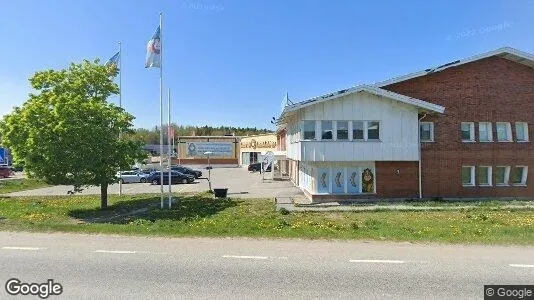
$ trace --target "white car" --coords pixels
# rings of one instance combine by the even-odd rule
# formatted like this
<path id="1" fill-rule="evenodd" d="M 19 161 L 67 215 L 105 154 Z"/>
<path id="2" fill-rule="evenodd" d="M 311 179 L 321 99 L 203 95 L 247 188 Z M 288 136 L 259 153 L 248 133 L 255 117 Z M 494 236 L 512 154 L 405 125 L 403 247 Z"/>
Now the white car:
<path id="1" fill-rule="evenodd" d="M 117 176 L 122 183 L 137 183 L 141 182 L 142 183 L 146 183 L 147 181 L 147 177 L 150 175 L 146 174 L 140 173 L 136 171 L 122 171 L 121 175 L 118 171 L 116 176 Z"/>

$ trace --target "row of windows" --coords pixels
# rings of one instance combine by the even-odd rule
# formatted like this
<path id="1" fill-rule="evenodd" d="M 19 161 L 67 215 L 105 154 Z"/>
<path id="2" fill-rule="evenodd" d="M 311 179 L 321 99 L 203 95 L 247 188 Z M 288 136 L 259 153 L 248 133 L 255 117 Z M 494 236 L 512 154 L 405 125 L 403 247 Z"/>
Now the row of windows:
<path id="1" fill-rule="evenodd" d="M 461 171 L 462 185 L 465 186 L 493 186 L 494 181 L 496 186 L 507 186 L 511 185 L 520 186 L 525 186 L 527 182 L 528 167 L 524 166 L 517 166 L 513 168 L 509 166 L 497 166 L 493 168 L 492 166 L 463 166 Z"/>
<path id="2" fill-rule="evenodd" d="M 380 138 L 380 121 L 332 121 L 328 120 L 318 121 L 307 120 L 303 121 L 302 130 L 302 134 L 303 140 L 338 140 L 345 141 L 354 140 L 358 141 L 379 140 Z"/>
<path id="3" fill-rule="evenodd" d="M 496 122 L 496 136 L 498 142 L 513 142 L 511 123 L 507 122 Z M 493 131 L 493 124 L 490 122 L 478 122 L 478 142 L 494 142 Z M 461 132 L 461 140 L 464 142 L 476 142 L 475 133 L 475 122 L 462 122 L 460 126 Z M 434 126 L 433 122 L 420 122 L 420 140 L 423 142 L 430 142 L 434 141 Z M 515 122 L 515 141 L 520 142 L 529 142 L 528 124 L 525 122 Z"/>

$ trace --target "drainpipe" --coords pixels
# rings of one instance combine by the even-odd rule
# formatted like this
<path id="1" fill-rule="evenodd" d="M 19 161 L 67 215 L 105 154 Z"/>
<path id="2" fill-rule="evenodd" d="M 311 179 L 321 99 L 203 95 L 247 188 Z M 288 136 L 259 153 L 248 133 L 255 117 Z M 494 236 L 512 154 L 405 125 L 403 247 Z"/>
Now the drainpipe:
<path id="1" fill-rule="evenodd" d="M 425 113 L 422 117 L 418 119 L 418 169 L 419 189 L 419 199 L 422 199 L 422 177 L 421 156 L 421 149 L 420 130 L 420 124 L 421 120 L 427 116 L 427 113 Z"/>

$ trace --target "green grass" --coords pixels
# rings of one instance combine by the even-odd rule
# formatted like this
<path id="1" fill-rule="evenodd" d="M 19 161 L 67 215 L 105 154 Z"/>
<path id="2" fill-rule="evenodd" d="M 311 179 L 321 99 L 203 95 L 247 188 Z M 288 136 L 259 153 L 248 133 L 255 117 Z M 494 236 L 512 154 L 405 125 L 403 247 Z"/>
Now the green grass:
<path id="1" fill-rule="evenodd" d="M 31 179 L 10 179 L 8 180 L 4 180 L 0 181 L 0 194 L 3 194 L 33 189 L 50 186 L 42 181 Z"/>
<path id="2" fill-rule="evenodd" d="M 337 212 L 276 212 L 272 201 L 257 199 L 244 200 L 238 199 L 213 199 L 207 194 L 186 196 L 177 196 L 181 202 L 171 210 L 159 208 L 159 197 L 151 195 L 125 196 L 110 196 L 110 208 L 103 211 L 98 210 L 99 198 L 95 196 L 29 197 L 0 198 L 0 230 L 51 231 L 60 231 L 93 233 L 170 236 L 201 236 L 218 237 L 237 236 L 283 238 L 328 239 L 363 239 L 428 242 L 504 244 L 534 244 L 534 210 L 527 207 L 508 209 L 501 207 L 508 202 L 496 202 L 471 209 L 423 212 L 413 211 Z M 145 213 L 132 216 L 123 216 L 123 214 L 146 207 L 150 208 Z"/>

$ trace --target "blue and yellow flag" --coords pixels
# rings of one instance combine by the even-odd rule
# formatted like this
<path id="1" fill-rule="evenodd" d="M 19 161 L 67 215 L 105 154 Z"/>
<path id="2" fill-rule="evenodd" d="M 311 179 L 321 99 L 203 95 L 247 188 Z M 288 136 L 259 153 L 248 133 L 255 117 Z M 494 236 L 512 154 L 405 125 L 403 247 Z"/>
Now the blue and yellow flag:
<path id="1" fill-rule="evenodd" d="M 147 51 L 145 64 L 145 68 L 149 68 L 152 67 L 157 68 L 161 68 L 161 45 L 160 26 L 158 26 L 152 38 L 148 41 L 147 46 Z"/>
<path id="2" fill-rule="evenodd" d="M 118 52 L 110 58 L 105 64 L 105 66 L 109 66 L 114 65 L 116 67 L 118 67 L 120 58 L 120 52 Z"/>

